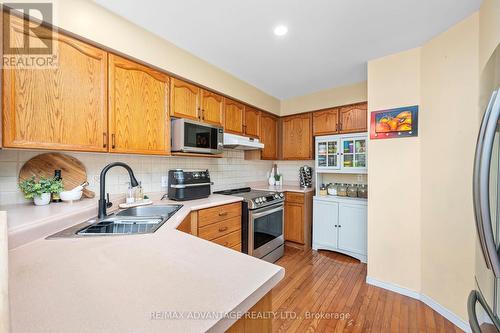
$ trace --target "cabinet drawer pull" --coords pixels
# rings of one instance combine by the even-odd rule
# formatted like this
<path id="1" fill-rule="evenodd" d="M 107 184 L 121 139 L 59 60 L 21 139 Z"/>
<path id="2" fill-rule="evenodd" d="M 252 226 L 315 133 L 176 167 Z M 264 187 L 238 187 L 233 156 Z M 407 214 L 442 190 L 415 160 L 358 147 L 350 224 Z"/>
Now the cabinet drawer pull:
<path id="1" fill-rule="evenodd" d="M 227 226 L 223 226 L 225 227 L 221 227 L 217 230 L 219 230 L 219 232 L 223 232 L 229 229 L 228 228 Z"/>
<path id="2" fill-rule="evenodd" d="M 103 132 L 103 148 L 106 148 L 107 146 L 107 133 Z"/>
<path id="3" fill-rule="evenodd" d="M 112 149 L 115 149 L 115 134 L 112 134 L 111 138 L 112 140 Z"/>
<path id="4" fill-rule="evenodd" d="M 228 215 L 228 212 L 226 211 L 222 212 L 218 212 L 220 213 L 217 215 L 221 216 L 225 216 Z"/>

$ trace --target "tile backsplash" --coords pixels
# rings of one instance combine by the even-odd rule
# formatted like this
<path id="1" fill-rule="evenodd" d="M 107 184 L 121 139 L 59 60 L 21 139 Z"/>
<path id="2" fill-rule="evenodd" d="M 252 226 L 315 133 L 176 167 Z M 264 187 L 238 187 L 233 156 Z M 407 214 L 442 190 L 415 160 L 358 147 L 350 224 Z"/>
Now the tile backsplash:
<path id="1" fill-rule="evenodd" d="M 261 181 L 266 182 L 273 163 L 272 161 L 254 161 L 244 160 L 244 151 L 234 150 L 225 150 L 223 158 L 198 158 L 111 154 L 63 152 L 79 159 L 86 167 L 90 190 L 95 191 L 99 195 L 99 175 L 103 167 L 109 163 L 119 161 L 129 164 L 146 192 L 158 192 L 167 190 L 161 187 L 161 177 L 166 176 L 169 169 L 179 168 L 190 169 L 209 169 L 214 186 L 214 190 L 245 186 L 249 183 L 253 183 Z M 11 150 L 0 150 L 0 205 L 26 202 L 18 187 L 17 182 L 18 173 L 23 164 L 31 158 L 45 152 L 39 151 Z M 122 168 L 113 168 L 108 173 L 106 181 L 106 188 L 109 193 L 125 193 L 129 179 L 127 172 Z M 277 161 L 279 171 L 283 176 L 285 183 L 298 185 L 299 167 L 303 165 L 314 166 L 314 161 Z"/>

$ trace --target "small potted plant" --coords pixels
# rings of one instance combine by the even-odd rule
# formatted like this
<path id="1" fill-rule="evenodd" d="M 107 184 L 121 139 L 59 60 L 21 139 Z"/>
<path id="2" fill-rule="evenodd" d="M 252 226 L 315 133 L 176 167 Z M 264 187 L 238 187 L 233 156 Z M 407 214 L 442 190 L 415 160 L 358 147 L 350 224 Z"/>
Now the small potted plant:
<path id="1" fill-rule="evenodd" d="M 34 204 L 38 206 L 45 205 L 49 204 L 53 193 L 60 193 L 63 189 L 62 181 L 51 178 L 48 179 L 41 176 L 39 181 L 36 181 L 34 176 L 28 179 L 27 179 L 20 183 L 20 188 L 24 194 L 25 198 L 34 200 Z"/>

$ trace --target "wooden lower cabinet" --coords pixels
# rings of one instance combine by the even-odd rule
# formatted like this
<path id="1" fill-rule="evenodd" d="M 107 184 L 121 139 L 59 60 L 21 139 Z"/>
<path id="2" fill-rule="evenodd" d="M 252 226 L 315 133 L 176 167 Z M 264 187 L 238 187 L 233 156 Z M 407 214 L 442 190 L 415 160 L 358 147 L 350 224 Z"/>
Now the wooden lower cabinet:
<path id="1" fill-rule="evenodd" d="M 305 193 L 291 192 L 285 192 L 284 223 L 284 237 L 287 244 L 293 246 L 305 249 L 311 247 L 311 235 L 312 213 L 312 201 L 313 191 Z"/>
<path id="2" fill-rule="evenodd" d="M 249 316 L 244 316 L 231 326 L 225 333 L 272 333 L 272 316 L 268 315 L 272 310 L 272 291 L 270 291 L 246 313 Z"/>
<path id="3" fill-rule="evenodd" d="M 191 234 L 191 225 L 192 221 L 191 217 L 191 213 L 186 216 L 186 217 L 177 228 L 177 230 L 190 234 Z"/>
<path id="4" fill-rule="evenodd" d="M 230 248 L 239 252 L 241 252 L 242 233 L 241 228 L 241 202 L 213 207 L 191 212 L 176 229 L 213 242 L 220 245 Z"/>

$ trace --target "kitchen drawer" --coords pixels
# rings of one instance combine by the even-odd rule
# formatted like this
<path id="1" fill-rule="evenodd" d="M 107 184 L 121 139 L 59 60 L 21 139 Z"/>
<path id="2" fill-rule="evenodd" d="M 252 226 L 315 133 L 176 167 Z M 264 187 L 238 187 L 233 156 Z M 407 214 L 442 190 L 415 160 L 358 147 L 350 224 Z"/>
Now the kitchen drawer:
<path id="1" fill-rule="evenodd" d="M 286 192 L 285 195 L 285 201 L 288 202 L 300 203 L 304 203 L 304 194 L 300 193 L 290 192 Z"/>
<path id="2" fill-rule="evenodd" d="M 199 227 L 198 232 L 198 237 L 208 240 L 214 240 L 214 239 L 228 234 L 232 232 L 236 231 L 240 232 L 241 228 L 241 216 L 237 216 L 232 218 L 219 222 L 208 225 L 203 227 Z"/>
<path id="3" fill-rule="evenodd" d="M 198 213 L 198 226 L 202 227 L 221 221 L 231 218 L 236 217 L 241 217 L 241 202 L 237 202 L 232 204 L 224 205 L 201 210 Z"/>
<path id="4" fill-rule="evenodd" d="M 238 247 L 237 251 L 241 251 L 241 230 L 237 230 L 221 237 L 212 240 L 212 242 L 216 243 L 223 246 L 231 248 L 236 247 Z"/>
<path id="5" fill-rule="evenodd" d="M 230 248 L 236 251 L 241 252 L 241 245 L 242 247 L 241 243 L 238 244 L 230 247 Z"/>

